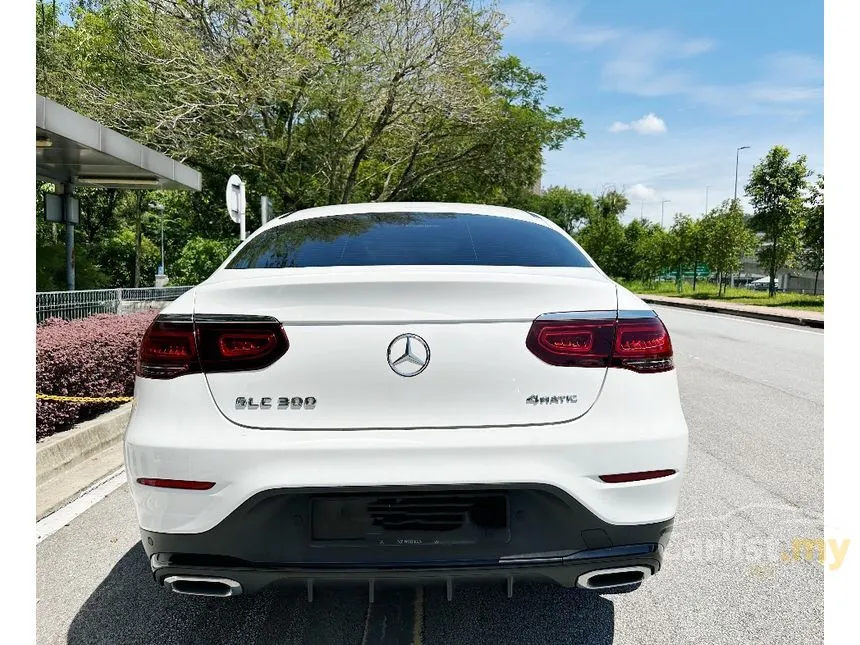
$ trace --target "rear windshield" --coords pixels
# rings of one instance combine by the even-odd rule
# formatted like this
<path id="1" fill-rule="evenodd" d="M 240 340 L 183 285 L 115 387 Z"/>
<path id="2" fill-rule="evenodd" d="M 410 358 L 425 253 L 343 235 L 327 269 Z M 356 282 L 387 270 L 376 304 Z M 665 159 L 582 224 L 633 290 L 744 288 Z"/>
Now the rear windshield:
<path id="1" fill-rule="evenodd" d="M 228 269 L 392 265 L 476 265 L 544 267 L 591 267 L 590 262 L 566 237 L 543 225 L 504 217 L 474 214 L 414 213 L 374 213 L 322 217 L 287 223 L 262 232 L 247 243 L 227 265 Z"/>

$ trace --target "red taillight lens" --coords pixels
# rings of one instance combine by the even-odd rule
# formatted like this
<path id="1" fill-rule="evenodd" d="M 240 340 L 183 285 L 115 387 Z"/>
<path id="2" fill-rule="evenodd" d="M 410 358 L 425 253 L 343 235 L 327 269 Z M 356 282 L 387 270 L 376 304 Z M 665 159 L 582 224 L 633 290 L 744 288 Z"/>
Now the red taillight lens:
<path id="1" fill-rule="evenodd" d="M 202 365 L 204 373 L 254 370 L 261 369 L 269 366 L 285 354 L 289 346 L 288 340 L 279 321 L 269 318 L 237 317 L 233 319 L 220 318 L 215 320 L 203 319 L 195 322 Z"/>
<path id="2" fill-rule="evenodd" d="M 536 321 L 532 326 L 526 342 L 528 348 L 543 361 L 553 365 L 591 367 L 607 367 L 614 334 L 614 321 L 581 321 L 569 320 L 564 322 L 546 321 Z"/>
<path id="3" fill-rule="evenodd" d="M 278 343 L 275 332 L 247 332 L 230 332 L 222 334 L 218 337 L 218 348 L 222 358 L 250 358 L 264 355 L 275 349 Z"/>
<path id="4" fill-rule="evenodd" d="M 142 340 L 137 367 L 138 375 L 150 378 L 170 378 L 199 370 L 196 343 L 192 322 L 166 322 L 156 319 L 147 330 Z"/>
<path id="5" fill-rule="evenodd" d="M 276 319 L 265 317 L 227 316 L 211 317 L 202 316 L 200 320 L 184 320 L 157 318 L 147 331 L 142 342 L 138 364 L 138 376 L 166 379 L 185 374 L 202 371 L 206 373 L 262 369 L 272 364 L 286 353 L 289 345 L 282 326 Z"/>
<path id="6" fill-rule="evenodd" d="M 642 319 L 631 319 L 618 321 L 613 353 L 613 365 L 639 372 L 664 372 L 673 369 L 673 350 L 669 334 L 661 320 L 656 317 Z"/>
<path id="7" fill-rule="evenodd" d="M 583 367 L 619 367 L 639 372 L 663 372 L 673 369 L 673 352 L 668 332 L 660 319 L 655 316 L 641 318 L 595 319 L 575 320 L 576 314 L 571 314 L 571 320 L 536 320 L 531 326 L 526 342 L 528 349 L 541 360 L 551 365 Z"/>

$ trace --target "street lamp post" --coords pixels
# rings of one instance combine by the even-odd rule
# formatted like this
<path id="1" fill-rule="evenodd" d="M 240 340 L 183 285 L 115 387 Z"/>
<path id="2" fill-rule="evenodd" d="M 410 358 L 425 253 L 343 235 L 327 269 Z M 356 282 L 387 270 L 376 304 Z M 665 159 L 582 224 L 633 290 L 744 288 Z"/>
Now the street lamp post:
<path id="1" fill-rule="evenodd" d="M 737 199 L 738 174 L 739 158 L 739 151 L 750 148 L 750 146 L 741 146 L 736 149 L 736 170 L 735 174 L 734 195 L 734 201 L 738 200 Z"/>
<path id="2" fill-rule="evenodd" d="M 732 204 L 734 208 L 737 204 L 737 192 L 738 178 L 739 156 L 739 151 L 750 148 L 750 146 L 741 146 L 736 149 L 736 169 L 735 173 L 734 196 Z M 730 286 L 734 288 L 734 276 L 733 271 L 730 276 Z M 740 267 L 739 269 L 739 278 L 740 276 Z"/>
<path id="3" fill-rule="evenodd" d="M 150 203 L 149 207 L 160 212 L 161 240 L 161 261 L 159 273 L 163 275 L 165 271 L 164 235 L 164 208 L 163 204 L 155 203 Z"/>

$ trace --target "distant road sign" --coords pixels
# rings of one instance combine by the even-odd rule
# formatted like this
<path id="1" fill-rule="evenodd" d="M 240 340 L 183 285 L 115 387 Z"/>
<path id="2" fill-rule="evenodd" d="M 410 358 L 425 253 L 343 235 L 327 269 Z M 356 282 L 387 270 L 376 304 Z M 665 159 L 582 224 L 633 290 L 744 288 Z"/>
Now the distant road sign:
<path id="1" fill-rule="evenodd" d="M 233 221 L 240 224 L 240 239 L 245 240 L 245 211 L 246 207 L 245 196 L 245 183 L 236 175 L 232 175 L 227 182 L 226 193 L 226 201 L 228 213 Z"/>

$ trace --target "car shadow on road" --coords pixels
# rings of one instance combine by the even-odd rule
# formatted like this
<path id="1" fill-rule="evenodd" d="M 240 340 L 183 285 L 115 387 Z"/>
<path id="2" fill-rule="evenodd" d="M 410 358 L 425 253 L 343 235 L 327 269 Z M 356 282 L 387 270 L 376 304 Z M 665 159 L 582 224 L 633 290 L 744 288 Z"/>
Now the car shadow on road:
<path id="1" fill-rule="evenodd" d="M 224 599 L 180 596 L 154 584 L 142 545 L 137 544 L 124 555 L 80 609 L 68 629 L 68 645 L 228 644 L 253 642 L 260 645 L 358 645 L 363 643 L 368 613 L 367 590 L 365 586 L 321 587 L 315 594 L 313 603 L 307 602 L 304 588 L 274 587 L 256 595 Z M 423 595 L 423 645 L 500 645 L 517 643 L 609 645 L 614 637 L 614 609 L 611 601 L 591 592 L 540 584 L 515 585 L 513 598 L 507 599 L 504 585 L 470 584 L 455 587 L 453 602 L 447 602 L 444 586 L 426 586 Z M 402 611 L 404 626 L 390 625 L 379 645 L 411 645 L 415 631 L 412 593 Z"/>

